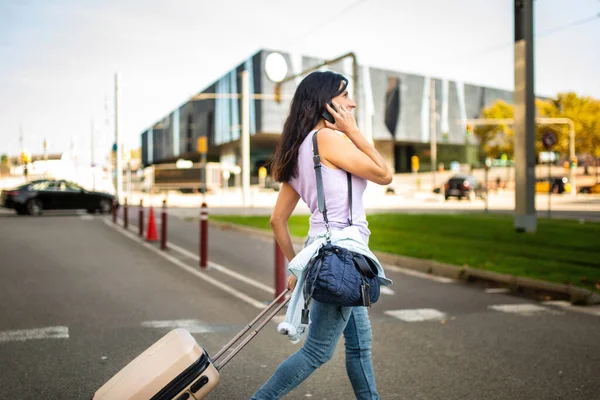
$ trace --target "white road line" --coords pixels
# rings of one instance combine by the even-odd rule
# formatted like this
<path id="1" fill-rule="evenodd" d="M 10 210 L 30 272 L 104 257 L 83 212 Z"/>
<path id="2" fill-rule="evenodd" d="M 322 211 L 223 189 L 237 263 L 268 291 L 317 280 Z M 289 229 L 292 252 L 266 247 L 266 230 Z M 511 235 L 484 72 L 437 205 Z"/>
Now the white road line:
<path id="1" fill-rule="evenodd" d="M 386 286 L 381 286 L 380 289 L 381 294 L 389 295 L 393 295 L 396 293 L 393 290 Z"/>
<path id="2" fill-rule="evenodd" d="M 485 289 L 486 294 L 487 293 L 494 294 L 499 294 L 510 293 L 511 291 L 510 289 L 504 288 L 489 288 Z"/>
<path id="3" fill-rule="evenodd" d="M 69 337 L 68 327 L 60 326 L 55 326 L 53 327 L 49 327 L 32 329 L 16 330 L 0 332 L 0 343 L 4 343 L 8 342 L 47 339 L 68 339 Z"/>
<path id="4" fill-rule="evenodd" d="M 255 287 L 268 293 L 274 295 L 276 290 L 273 287 L 269 286 L 233 271 L 232 270 L 214 262 L 208 260 L 208 266 L 217 270 L 220 272 L 230 276 L 243 282 L 251 286 Z M 167 247 L 180 253 L 198 262 L 200 259 L 198 255 L 191 252 L 171 242 L 167 241 Z M 139 229 L 129 225 L 128 229 L 133 232 L 139 233 Z M 121 225 L 123 221 L 119 220 Z"/>
<path id="5" fill-rule="evenodd" d="M 522 315 L 528 316 L 544 312 L 549 312 L 550 310 L 545 307 L 533 304 L 506 304 L 502 305 L 491 305 L 487 308 L 497 311 L 508 313 L 514 313 Z"/>
<path id="6" fill-rule="evenodd" d="M 232 287 L 221 282 L 191 267 L 179 260 L 167 254 L 161 250 L 141 240 L 136 236 L 116 226 L 109 220 L 105 219 L 104 221 L 106 225 L 113 227 L 116 231 L 120 232 L 131 239 L 139 243 L 177 266 L 219 288 L 224 291 L 257 308 L 261 309 L 265 308 L 265 304 L 242 293 Z"/>
<path id="7" fill-rule="evenodd" d="M 418 322 L 434 320 L 441 320 L 446 319 L 446 314 L 435 309 L 429 309 L 412 309 L 390 310 L 384 311 L 385 314 L 396 318 L 406 322 Z"/>
<path id="8" fill-rule="evenodd" d="M 271 294 L 275 294 L 274 288 L 270 287 L 236 272 L 219 264 L 215 263 L 211 261 L 208 261 L 209 268 L 213 268 L 223 273 L 233 277 L 248 284 L 257 288 L 265 291 Z M 180 253 L 199 262 L 199 256 L 171 242 L 167 241 L 167 247 Z M 128 229 L 133 232 L 138 233 L 138 228 L 132 227 L 134 226 L 129 226 Z M 119 220 L 121 224 L 121 226 L 123 221 Z"/>
<path id="9" fill-rule="evenodd" d="M 170 329 L 183 328 L 192 333 L 211 333 L 220 331 L 210 325 L 198 320 L 190 319 L 192 320 L 175 320 L 153 321 L 146 321 L 142 323 L 142 326 L 148 328 L 165 328 Z"/>
<path id="10" fill-rule="evenodd" d="M 565 309 L 567 309 L 571 311 L 575 311 L 589 314 L 597 316 L 600 316 L 600 305 L 592 306 L 576 306 L 567 301 L 552 300 L 554 301 L 545 301 L 541 304 L 559 307 Z"/>
<path id="11" fill-rule="evenodd" d="M 384 270 L 389 270 L 407 275 L 413 276 L 434 281 L 441 283 L 455 283 L 456 281 L 450 278 L 433 275 L 413 270 L 392 265 L 387 264 L 383 266 Z"/>
<path id="12" fill-rule="evenodd" d="M 232 270 L 214 262 L 208 260 L 208 266 L 221 272 L 237 279 L 241 281 L 264 291 L 270 294 L 275 294 L 274 288 L 261 283 L 236 272 L 232 271 Z M 167 242 L 167 247 L 179 252 L 184 255 L 196 261 L 199 261 L 199 256 L 181 247 L 170 242 Z"/>
<path id="13" fill-rule="evenodd" d="M 83 215 L 79 217 L 81 218 L 79 219 L 87 221 L 96 219 L 92 216 L 88 215 Z"/>

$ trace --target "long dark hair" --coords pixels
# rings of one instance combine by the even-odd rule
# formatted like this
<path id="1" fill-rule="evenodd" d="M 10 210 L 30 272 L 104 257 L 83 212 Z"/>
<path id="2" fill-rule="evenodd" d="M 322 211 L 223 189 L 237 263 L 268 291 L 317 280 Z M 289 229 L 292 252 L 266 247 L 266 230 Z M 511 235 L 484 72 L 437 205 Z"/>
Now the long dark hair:
<path id="1" fill-rule="evenodd" d="M 298 86 L 291 102 L 289 115 L 285 121 L 283 131 L 272 160 L 272 172 L 274 179 L 280 182 L 286 182 L 297 176 L 297 159 L 300 146 L 312 128 L 317 125 L 327 102 L 344 92 L 348 84 L 348 80 L 340 74 L 329 71 L 315 71 L 304 78 Z"/>

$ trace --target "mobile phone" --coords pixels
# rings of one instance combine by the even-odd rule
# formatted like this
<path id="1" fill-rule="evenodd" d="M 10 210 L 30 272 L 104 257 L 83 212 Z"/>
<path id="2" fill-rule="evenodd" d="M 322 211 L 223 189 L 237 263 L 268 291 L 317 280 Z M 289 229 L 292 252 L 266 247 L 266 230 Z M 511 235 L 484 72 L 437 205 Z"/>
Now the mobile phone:
<path id="1" fill-rule="evenodd" d="M 335 124 L 335 119 L 331 113 L 325 108 L 322 114 L 322 117 L 326 120 L 332 124 Z M 331 103 L 333 102 L 328 102 L 329 106 L 332 107 L 337 113 L 337 110 L 333 104 Z"/>

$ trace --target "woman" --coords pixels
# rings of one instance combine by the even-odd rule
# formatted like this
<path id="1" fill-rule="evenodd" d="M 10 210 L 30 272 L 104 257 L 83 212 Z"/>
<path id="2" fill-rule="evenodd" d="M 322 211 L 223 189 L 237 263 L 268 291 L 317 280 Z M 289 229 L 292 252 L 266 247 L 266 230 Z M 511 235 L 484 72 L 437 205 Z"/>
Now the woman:
<path id="1" fill-rule="evenodd" d="M 313 166 L 312 137 L 316 131 L 323 176 L 324 192 L 327 205 L 330 230 L 340 230 L 352 223 L 357 226 L 366 244 L 370 234 L 362 201 L 362 196 L 368 180 L 384 186 L 392 181 L 392 175 L 383 158 L 358 130 L 352 111 L 356 105 L 347 92 L 347 79 L 339 74 L 327 71 L 310 73 L 299 85 L 291 103 L 290 111 L 273 162 L 274 177 L 282 184 L 271 219 L 271 225 L 276 239 L 288 260 L 293 260 L 295 254 L 287 223 L 300 198 L 308 205 L 312 214 L 307 244 L 317 235 L 326 231 L 322 214 L 318 211 L 315 172 Z M 311 321 L 303 347 L 280 365 L 273 375 L 257 392 L 252 398 L 256 400 L 279 399 L 300 384 L 314 371 L 330 359 L 341 335 L 344 334 L 346 351 L 346 368 L 357 399 L 378 399 L 371 358 L 372 333 L 366 307 L 342 307 L 313 301 L 310 310 Z M 352 219 L 349 214 L 346 171 L 352 173 Z M 324 109 L 330 112 L 335 120 L 333 124 L 323 118 Z M 293 291 L 297 280 L 292 274 L 288 280 L 288 288 Z"/>

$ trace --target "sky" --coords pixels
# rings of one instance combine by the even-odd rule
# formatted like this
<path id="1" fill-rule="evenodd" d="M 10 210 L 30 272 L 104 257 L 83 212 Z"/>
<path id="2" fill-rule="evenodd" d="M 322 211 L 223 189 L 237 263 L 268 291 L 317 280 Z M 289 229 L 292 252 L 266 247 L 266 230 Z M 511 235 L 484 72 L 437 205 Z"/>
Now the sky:
<path id="1" fill-rule="evenodd" d="M 24 147 L 33 154 L 43 153 L 43 141 L 47 140 L 49 153 L 74 151 L 89 163 L 93 137 L 97 164 L 107 154 L 114 140 L 114 74 L 119 73 L 119 130 L 126 147 L 139 148 L 141 132 L 261 48 L 291 52 L 328 59 L 354 50 L 360 64 L 511 90 L 513 86 L 513 0 L 348 0 L 344 2 L 323 0 L 34 0 L 0 0 L 0 154 L 18 155 L 22 131 Z M 600 99 L 600 0 L 535 0 L 535 90 L 538 95 L 551 96 L 568 90 Z"/>

